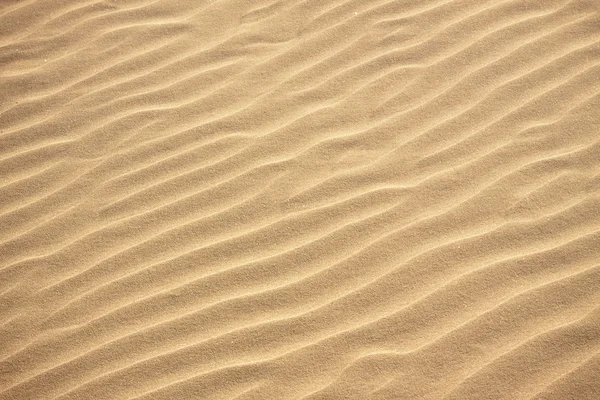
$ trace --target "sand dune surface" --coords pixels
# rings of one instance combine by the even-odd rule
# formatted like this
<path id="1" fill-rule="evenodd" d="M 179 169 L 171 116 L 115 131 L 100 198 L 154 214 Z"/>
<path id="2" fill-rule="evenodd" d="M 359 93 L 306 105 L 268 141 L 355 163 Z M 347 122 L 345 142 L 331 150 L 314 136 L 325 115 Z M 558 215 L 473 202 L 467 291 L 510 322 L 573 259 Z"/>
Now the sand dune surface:
<path id="1" fill-rule="evenodd" d="M 600 2 L 594 0 L 14 0 L 0 3 L 0 399 L 5 400 L 340 399 L 600 400 Z"/>

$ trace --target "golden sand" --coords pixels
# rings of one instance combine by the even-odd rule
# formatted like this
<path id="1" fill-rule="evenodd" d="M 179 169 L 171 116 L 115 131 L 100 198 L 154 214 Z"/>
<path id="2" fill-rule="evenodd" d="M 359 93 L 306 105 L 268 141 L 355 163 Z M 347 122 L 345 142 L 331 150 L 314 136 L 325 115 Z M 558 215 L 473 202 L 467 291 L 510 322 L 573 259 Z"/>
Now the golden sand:
<path id="1" fill-rule="evenodd" d="M 493 399 L 600 399 L 600 5 L 598 0 L 24 0 L 0 1 L 0 400 L 357 399 Z"/>

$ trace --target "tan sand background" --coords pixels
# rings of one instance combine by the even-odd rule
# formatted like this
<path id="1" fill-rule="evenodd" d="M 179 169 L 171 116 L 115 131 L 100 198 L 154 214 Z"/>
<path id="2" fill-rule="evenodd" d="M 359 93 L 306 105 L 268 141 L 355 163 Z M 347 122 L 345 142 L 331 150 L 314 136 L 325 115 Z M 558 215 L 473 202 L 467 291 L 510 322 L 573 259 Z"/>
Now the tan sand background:
<path id="1" fill-rule="evenodd" d="M 177 399 L 537 399 L 600 399 L 600 0 L 104 0 L 16 0 L 0 2 L 0 399 Z"/>

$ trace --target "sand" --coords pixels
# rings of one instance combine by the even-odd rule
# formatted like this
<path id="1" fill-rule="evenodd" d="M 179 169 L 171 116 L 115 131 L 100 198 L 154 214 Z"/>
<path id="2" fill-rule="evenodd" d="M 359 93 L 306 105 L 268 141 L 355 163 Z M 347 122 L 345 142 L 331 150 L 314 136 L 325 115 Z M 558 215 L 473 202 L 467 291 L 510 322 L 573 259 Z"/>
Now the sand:
<path id="1" fill-rule="evenodd" d="M 600 399 L 600 2 L 596 0 L 178 0 L 7 0 L 0 3 L 0 400 L 251 399 L 477 399 Z"/>

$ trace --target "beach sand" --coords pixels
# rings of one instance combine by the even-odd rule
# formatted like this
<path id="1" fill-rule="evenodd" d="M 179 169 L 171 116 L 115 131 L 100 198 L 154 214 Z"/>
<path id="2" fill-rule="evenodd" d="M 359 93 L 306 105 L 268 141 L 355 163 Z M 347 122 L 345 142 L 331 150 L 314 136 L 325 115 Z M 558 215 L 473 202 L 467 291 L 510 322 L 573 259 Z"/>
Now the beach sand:
<path id="1" fill-rule="evenodd" d="M 178 0 L 13 0 L 0 3 L 0 400 L 374 399 L 507 399 L 600 400 L 600 2 L 596 0 Z"/>

